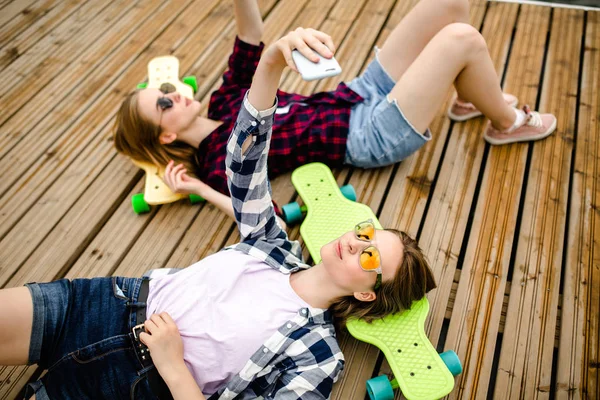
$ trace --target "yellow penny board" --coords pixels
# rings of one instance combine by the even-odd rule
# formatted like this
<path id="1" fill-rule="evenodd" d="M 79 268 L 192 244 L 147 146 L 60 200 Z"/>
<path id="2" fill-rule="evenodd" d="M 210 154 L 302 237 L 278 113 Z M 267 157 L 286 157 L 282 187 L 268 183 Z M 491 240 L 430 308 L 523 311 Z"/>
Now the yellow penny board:
<path id="1" fill-rule="evenodd" d="M 427 297 L 413 303 L 410 310 L 388 316 L 369 324 L 362 320 L 352 320 L 348 322 L 348 330 L 357 339 L 374 345 L 382 350 L 390 365 L 404 397 L 411 400 L 442 398 L 454 388 L 454 378 L 425 334 L 424 325 L 429 309 Z M 321 262 L 320 251 L 321 247 L 353 229 L 357 223 L 372 219 L 378 229 L 383 229 L 374 213 L 368 206 L 346 199 L 341 192 L 329 167 L 321 163 L 310 163 L 296 169 L 292 174 L 291 180 L 307 209 L 307 214 L 300 228 L 300 232 L 309 252 L 315 263 Z"/>
<path id="2" fill-rule="evenodd" d="M 153 164 L 132 160 L 134 164 L 145 171 L 144 200 L 150 205 L 154 205 L 165 204 L 177 201 L 181 199 L 188 198 L 188 195 L 174 193 L 164 182 L 162 178 L 164 175 L 164 168 L 160 168 Z"/>
<path id="3" fill-rule="evenodd" d="M 179 80 L 179 60 L 173 56 L 161 56 L 151 60 L 148 65 L 148 79 L 147 88 L 161 89 L 166 84 L 172 85 L 175 91 L 188 98 L 193 99 L 194 93 L 192 88 Z M 144 200 L 150 205 L 155 205 L 171 203 L 189 197 L 188 195 L 179 194 L 172 192 L 162 179 L 164 175 L 165 167 L 157 167 L 156 165 L 136 160 L 132 160 L 134 164 L 145 171 L 145 175 Z"/>

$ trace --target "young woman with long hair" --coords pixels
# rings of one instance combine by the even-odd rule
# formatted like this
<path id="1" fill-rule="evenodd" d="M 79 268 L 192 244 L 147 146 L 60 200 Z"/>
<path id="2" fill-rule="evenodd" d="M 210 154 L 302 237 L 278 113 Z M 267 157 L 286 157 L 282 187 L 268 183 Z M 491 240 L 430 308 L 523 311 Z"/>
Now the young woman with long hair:
<path id="1" fill-rule="evenodd" d="M 432 138 L 428 127 L 446 98 L 448 90 L 454 85 L 458 94 L 448 111 L 450 118 L 461 121 L 484 115 L 491 120 L 482 134 L 485 140 L 494 145 L 545 138 L 555 130 L 556 120 L 553 115 L 534 112 L 526 106 L 521 110 L 514 108 L 518 101 L 516 97 L 503 93 L 484 39 L 469 23 L 469 0 L 421 0 L 396 26 L 364 73 L 347 84 L 342 82 L 336 90 L 305 96 L 280 92 L 270 151 L 269 174 L 271 178 L 311 161 L 321 161 L 333 167 L 348 165 L 365 168 L 380 167 L 398 162 L 412 154 Z M 166 181 L 174 191 L 199 194 L 231 215 L 232 209 L 227 193 L 225 174 L 225 146 L 263 50 L 262 38 L 263 24 L 256 1 L 234 0 L 238 34 L 221 87 L 211 95 L 207 117 L 199 116 L 201 104 L 174 93 L 165 94 L 156 89 L 137 90 L 126 97 L 117 115 L 114 142 L 118 151 L 132 158 L 165 166 L 171 162 Z M 202 184 L 189 185 L 191 176 L 199 178 Z M 173 186 L 173 175 L 181 176 L 179 187 Z M 315 30 L 298 28 L 297 34 L 305 35 Z M 296 67 L 289 57 L 291 69 Z"/>

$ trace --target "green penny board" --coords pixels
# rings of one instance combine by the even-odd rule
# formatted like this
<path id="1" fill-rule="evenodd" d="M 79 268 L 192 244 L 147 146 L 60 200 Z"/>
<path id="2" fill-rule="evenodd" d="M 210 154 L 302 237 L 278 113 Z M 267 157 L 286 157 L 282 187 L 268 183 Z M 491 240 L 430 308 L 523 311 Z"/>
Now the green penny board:
<path id="1" fill-rule="evenodd" d="M 426 297 L 418 301 L 415 301 L 410 309 L 398 314 L 394 314 L 368 324 L 363 320 L 350 320 L 347 325 L 349 331 L 355 338 L 374 345 L 382 350 L 390 366 L 404 397 L 411 400 L 439 399 L 451 392 L 454 386 L 454 377 L 429 340 L 424 330 L 424 325 L 429 309 L 429 304 Z"/>
<path id="2" fill-rule="evenodd" d="M 341 192 L 335 179 L 329 167 L 321 163 L 310 163 L 296 169 L 292 174 L 291 180 L 307 209 L 307 214 L 300 228 L 300 232 L 309 252 L 315 263 L 321 262 L 320 251 L 321 247 L 344 234 L 354 230 L 355 224 L 369 219 L 373 220 L 377 228 L 381 229 L 381 226 L 372 210 L 368 206 L 346 199 Z"/>
<path id="3" fill-rule="evenodd" d="M 424 323 L 429 310 L 427 297 L 413 303 L 412 309 L 389 316 L 369 324 L 361 320 L 352 320 L 348 322 L 348 329 L 355 338 L 374 345 L 382 350 L 388 361 L 403 394 L 408 400 L 427 399 L 437 399 L 443 397 L 452 391 L 454 384 L 454 378 L 425 334 Z M 307 214 L 300 228 L 300 233 L 315 263 L 321 262 L 320 251 L 321 247 L 347 232 L 352 231 L 357 223 L 371 218 L 378 229 L 382 228 L 374 213 L 368 206 L 345 199 L 329 167 L 321 163 L 310 163 L 296 169 L 292 174 L 292 182 L 307 208 Z"/>

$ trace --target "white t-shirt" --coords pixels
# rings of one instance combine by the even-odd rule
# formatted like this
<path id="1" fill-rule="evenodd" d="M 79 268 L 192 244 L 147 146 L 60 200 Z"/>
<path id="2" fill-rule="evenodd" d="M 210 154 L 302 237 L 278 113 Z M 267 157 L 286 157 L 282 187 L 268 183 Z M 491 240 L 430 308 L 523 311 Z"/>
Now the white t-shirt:
<path id="1" fill-rule="evenodd" d="M 256 350 L 286 322 L 298 314 L 298 310 L 309 305 L 293 291 L 289 281 L 290 275 L 281 273 L 260 260 L 236 250 L 228 250 L 216 253 L 177 273 L 151 280 L 147 302 L 147 317 L 155 313 L 166 312 L 175 320 L 182 338 L 184 347 L 184 361 L 204 394 L 210 396 L 240 371 Z"/>

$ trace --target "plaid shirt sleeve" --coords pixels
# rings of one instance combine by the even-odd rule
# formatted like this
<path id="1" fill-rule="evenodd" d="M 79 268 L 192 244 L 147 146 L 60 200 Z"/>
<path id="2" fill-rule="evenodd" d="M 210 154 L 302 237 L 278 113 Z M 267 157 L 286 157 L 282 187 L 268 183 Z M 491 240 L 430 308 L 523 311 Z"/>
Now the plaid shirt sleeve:
<path id="1" fill-rule="evenodd" d="M 276 385 L 276 389 L 273 394 L 268 397 L 277 400 L 306 400 L 329 399 L 332 391 L 333 385 L 339 378 L 343 369 L 344 361 L 338 358 L 331 358 L 327 360 L 307 366 L 293 368 L 285 372 L 279 379 Z"/>
<path id="2" fill-rule="evenodd" d="M 244 42 L 236 36 L 233 52 L 231 54 L 228 61 L 228 69 L 223 76 L 223 86 L 229 86 L 234 85 L 237 87 L 250 87 L 254 73 L 257 67 L 265 44 L 261 42 L 258 46 Z"/>
<path id="3" fill-rule="evenodd" d="M 248 92 L 246 94 L 235 125 L 233 129 L 227 145 L 226 170 L 228 185 L 232 200 L 236 222 L 243 242 L 257 240 L 283 239 L 287 241 L 287 234 L 279 225 L 276 218 L 271 196 L 271 189 L 267 174 L 267 161 L 272 131 L 273 117 L 277 104 L 267 110 L 257 111 L 247 100 Z M 242 145 L 249 136 L 252 142 L 246 152 L 242 154 Z"/>

